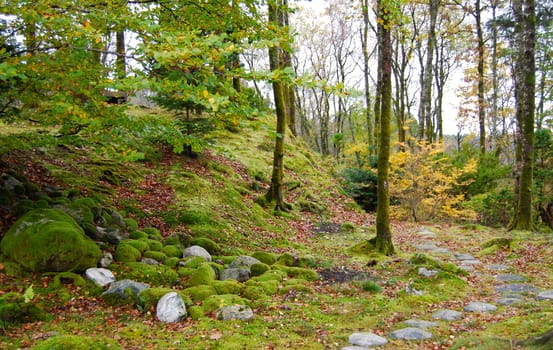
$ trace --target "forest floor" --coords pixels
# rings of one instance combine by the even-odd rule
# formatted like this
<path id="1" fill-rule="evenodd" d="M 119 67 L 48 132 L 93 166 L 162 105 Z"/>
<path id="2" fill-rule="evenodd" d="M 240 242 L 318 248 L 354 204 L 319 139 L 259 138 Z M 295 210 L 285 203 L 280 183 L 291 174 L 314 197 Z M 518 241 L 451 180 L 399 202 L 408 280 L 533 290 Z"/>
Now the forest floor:
<path id="1" fill-rule="evenodd" d="M 339 349 L 349 346 L 349 338 L 353 333 L 370 332 L 386 338 L 389 342 L 378 349 L 523 349 L 519 342 L 547 331 L 553 326 L 553 301 L 537 298 L 540 292 L 553 289 L 553 241 L 550 235 L 527 232 L 512 232 L 473 224 L 439 223 L 434 222 L 414 223 L 393 219 L 392 228 L 396 256 L 383 257 L 373 251 L 368 240 L 374 237 L 374 215 L 363 212 L 339 191 L 339 185 L 326 174 L 324 163 L 311 157 L 303 148 L 288 149 L 291 159 L 287 174 L 289 188 L 287 200 L 294 204 L 311 197 L 325 212 L 295 210 L 291 213 L 259 213 L 253 216 L 254 199 L 266 189 L 266 177 L 250 190 L 241 188 L 252 184 L 259 169 L 268 169 L 256 163 L 255 153 L 271 151 L 266 137 L 242 136 L 257 146 L 246 153 L 244 140 L 226 135 L 226 144 L 216 151 L 206 153 L 195 159 L 165 153 L 157 162 L 128 166 L 118 173 L 137 174 L 132 181 L 117 185 L 88 181 L 79 165 L 94 175 L 93 163 L 100 167 L 114 167 L 112 162 L 99 162 L 87 150 L 59 147 L 53 150 L 12 152 L 1 157 L 2 173 L 20 168 L 28 180 L 40 186 L 77 182 L 80 189 L 89 186 L 95 191 L 104 190 L 112 203 L 131 215 L 130 206 L 147 215 L 136 217 L 141 226 L 157 226 L 165 236 L 179 229 L 193 234 L 194 229 L 168 223 L 169 213 L 187 208 L 208 207 L 212 216 L 226 223 L 225 233 L 211 238 L 239 252 L 262 250 L 310 257 L 315 262 L 312 267 L 322 278 L 313 282 L 305 282 L 305 288 L 274 295 L 270 300 L 254 303 L 254 318 L 249 321 L 223 321 L 210 317 L 167 324 L 158 321 L 153 310 L 140 311 L 135 306 L 109 306 L 101 297 L 69 282 L 60 289 L 52 289 L 53 276 L 26 273 L 20 276 L 7 274 L 0 260 L 0 295 L 13 291 L 23 293 L 31 284 L 35 291 L 34 302 L 43 304 L 51 317 L 46 321 L 25 323 L 0 333 L 0 349 L 27 349 L 54 335 L 65 334 L 85 335 L 114 339 L 125 349 Z M 412 319 L 436 322 L 428 331 L 433 338 L 422 340 L 397 340 L 390 333 L 408 326 L 403 322 Z M 453 321 L 436 320 L 434 313 L 442 308 L 461 312 L 461 318 Z M 489 303 L 498 308 L 489 312 L 468 312 L 463 309 L 473 301 Z M 420 267 L 437 271 L 436 275 L 429 277 L 419 274 Z M 506 285 L 527 286 L 505 293 Z M 238 198 L 228 190 L 231 185 L 241 191 Z M 501 305 L 506 297 L 516 300 L 511 305 Z M 13 221 L 11 217 L 3 217 L 4 223 Z"/>

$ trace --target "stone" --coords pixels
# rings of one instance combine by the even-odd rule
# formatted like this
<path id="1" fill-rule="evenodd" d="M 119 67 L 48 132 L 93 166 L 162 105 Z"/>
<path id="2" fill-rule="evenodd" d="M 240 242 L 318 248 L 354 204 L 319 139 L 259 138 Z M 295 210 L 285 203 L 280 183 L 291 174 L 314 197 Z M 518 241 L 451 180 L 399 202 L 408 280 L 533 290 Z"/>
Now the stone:
<path id="1" fill-rule="evenodd" d="M 419 250 L 430 251 L 431 251 L 438 248 L 434 243 L 427 243 L 423 244 L 417 245 L 414 247 Z"/>
<path id="2" fill-rule="evenodd" d="M 239 282 L 244 282 L 250 279 L 250 274 L 251 276 L 250 270 L 246 268 L 227 268 L 222 271 L 220 279 L 223 280 L 233 279 Z"/>
<path id="3" fill-rule="evenodd" d="M 488 265 L 484 266 L 489 270 L 496 271 L 504 271 L 509 269 L 510 267 L 506 265 L 496 264 L 490 264 L 492 265 Z"/>
<path id="4" fill-rule="evenodd" d="M 417 328 L 424 329 L 430 328 L 438 326 L 438 323 L 436 322 L 427 321 L 423 320 L 410 319 L 403 322 L 408 326 Z"/>
<path id="5" fill-rule="evenodd" d="M 116 281 L 110 284 L 109 289 L 101 295 L 115 295 L 123 299 L 127 299 L 129 296 L 126 291 L 128 290 L 132 295 L 136 296 L 143 290 L 150 287 L 150 284 L 142 283 L 126 279 L 124 280 Z"/>
<path id="6" fill-rule="evenodd" d="M 85 276 L 99 286 L 103 287 L 111 283 L 116 281 L 115 277 L 111 271 L 107 269 L 103 268 L 90 268 L 85 271 Z"/>
<path id="7" fill-rule="evenodd" d="M 160 321 L 168 323 L 178 322 L 185 318 L 187 315 L 186 307 L 180 295 L 175 292 L 171 292 L 166 294 L 158 301 L 156 309 L 156 316 Z"/>
<path id="8" fill-rule="evenodd" d="M 497 310 L 497 306 L 487 303 L 475 301 L 473 301 L 468 304 L 468 305 L 464 307 L 464 311 L 469 312 L 492 312 Z"/>
<path id="9" fill-rule="evenodd" d="M 217 312 L 219 319 L 224 320 L 232 320 L 234 319 L 243 321 L 247 321 L 252 319 L 254 315 L 252 310 L 250 307 L 243 305 L 233 305 L 229 306 L 221 307 Z"/>
<path id="10" fill-rule="evenodd" d="M 416 232 L 417 235 L 425 237 L 435 237 L 436 235 L 436 234 L 428 229 L 422 229 Z"/>
<path id="11" fill-rule="evenodd" d="M 523 293 L 521 294 L 529 293 L 534 294 L 532 293 L 536 293 L 540 290 L 534 286 L 528 284 L 524 284 L 512 283 L 513 284 L 500 285 L 495 287 L 495 291 L 499 293 Z"/>
<path id="12" fill-rule="evenodd" d="M 128 238 L 128 234 L 122 233 L 118 228 L 112 227 L 104 227 L 96 226 L 96 231 L 95 238 L 115 245 L 119 244 L 124 239 Z"/>
<path id="13" fill-rule="evenodd" d="M 376 346 L 380 346 L 384 345 L 388 343 L 387 339 L 376 334 L 368 332 L 361 333 L 354 333 L 350 335 L 349 339 L 349 343 L 355 346 L 367 347 Z"/>
<path id="14" fill-rule="evenodd" d="M 2 183 L 2 187 L 8 191 L 12 193 L 21 194 L 25 192 L 25 187 L 23 183 L 17 179 L 7 174 L 3 173 L 4 174 L 1 174 Z"/>
<path id="15" fill-rule="evenodd" d="M 109 267 L 113 262 L 114 260 L 113 255 L 109 252 L 105 252 L 107 253 L 104 253 L 102 258 L 101 258 L 99 263 L 100 267 L 105 268 Z"/>
<path id="16" fill-rule="evenodd" d="M 462 265 L 469 266 L 476 265 L 480 265 L 483 263 L 479 260 L 475 259 L 469 259 L 467 260 L 462 260 Z"/>
<path id="17" fill-rule="evenodd" d="M 344 347 L 340 350 L 368 350 L 368 348 L 363 346 L 347 346 L 345 347 Z"/>
<path id="18" fill-rule="evenodd" d="M 237 258 L 232 261 L 229 265 L 229 268 L 249 268 L 253 265 L 255 264 L 262 263 L 259 260 L 250 256 L 238 256 Z"/>
<path id="19" fill-rule="evenodd" d="M 541 292 L 537 295 L 537 299 L 540 300 L 553 300 L 553 290 L 548 290 L 546 291 Z"/>
<path id="20" fill-rule="evenodd" d="M 500 305 L 507 306 L 509 306 L 517 304 L 522 302 L 523 300 L 523 299 L 515 297 L 504 297 L 496 300 L 496 303 Z"/>
<path id="21" fill-rule="evenodd" d="M 464 261 L 467 260 L 475 260 L 475 259 L 472 255 L 460 253 L 454 253 L 454 257 L 458 260 Z"/>
<path id="22" fill-rule="evenodd" d="M 157 260 L 150 258 L 142 258 L 140 262 L 149 265 L 159 265 L 159 262 Z"/>
<path id="23" fill-rule="evenodd" d="M 212 258 L 209 252 L 204 248 L 200 246 L 195 245 L 195 246 L 188 247 L 184 249 L 183 253 L 183 257 L 195 256 L 199 256 L 204 258 L 207 262 L 211 262 Z"/>
<path id="24" fill-rule="evenodd" d="M 473 266 L 469 265 L 459 265 L 458 268 L 467 272 L 471 272 L 475 271 L 475 268 Z"/>
<path id="25" fill-rule="evenodd" d="M 523 282 L 527 281 L 527 278 L 523 276 L 515 274 L 511 274 L 508 273 L 504 274 L 500 274 L 496 276 L 495 277 L 496 280 L 502 282 Z"/>
<path id="26" fill-rule="evenodd" d="M 422 329 L 417 328 L 413 327 L 409 327 L 394 331 L 390 335 L 391 338 L 402 340 L 421 340 L 428 339 L 432 338 L 432 334 L 429 332 Z"/>
<path id="27" fill-rule="evenodd" d="M 462 317 L 462 313 L 457 311 L 453 310 L 442 309 L 435 312 L 432 316 L 435 319 L 450 321 L 458 320 Z"/>
<path id="28" fill-rule="evenodd" d="M 0 243 L 0 247 L 4 255 L 21 265 L 28 270 L 35 272 L 64 272 L 68 271 L 81 272 L 90 267 L 96 267 L 102 255 L 101 251 L 94 241 L 85 235 L 84 231 L 72 217 L 62 211 L 54 209 L 36 209 L 28 212 L 18 219 L 14 225 L 7 232 Z"/>
<path id="29" fill-rule="evenodd" d="M 432 277 L 438 274 L 440 272 L 436 270 L 431 270 L 427 269 L 424 267 L 420 267 L 418 270 L 418 274 L 423 276 L 426 277 Z"/>

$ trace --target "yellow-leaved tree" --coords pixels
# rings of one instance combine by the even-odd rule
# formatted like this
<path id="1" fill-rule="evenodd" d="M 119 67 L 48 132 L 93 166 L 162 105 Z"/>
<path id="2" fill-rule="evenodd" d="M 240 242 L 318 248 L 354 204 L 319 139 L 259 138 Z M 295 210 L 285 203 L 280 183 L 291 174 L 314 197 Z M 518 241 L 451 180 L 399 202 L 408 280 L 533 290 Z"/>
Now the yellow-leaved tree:
<path id="1" fill-rule="evenodd" d="M 466 196 L 459 190 L 468 186 L 467 180 L 461 180 L 468 178 L 467 174 L 476 172 L 477 164 L 475 160 L 470 160 L 461 168 L 454 166 L 449 158 L 444 152 L 443 145 L 420 142 L 414 150 L 395 153 L 391 158 L 390 189 L 392 198 L 400 202 L 404 215 L 408 215 L 413 221 L 422 221 L 437 218 L 474 218 L 475 212 L 462 208 L 461 204 Z"/>

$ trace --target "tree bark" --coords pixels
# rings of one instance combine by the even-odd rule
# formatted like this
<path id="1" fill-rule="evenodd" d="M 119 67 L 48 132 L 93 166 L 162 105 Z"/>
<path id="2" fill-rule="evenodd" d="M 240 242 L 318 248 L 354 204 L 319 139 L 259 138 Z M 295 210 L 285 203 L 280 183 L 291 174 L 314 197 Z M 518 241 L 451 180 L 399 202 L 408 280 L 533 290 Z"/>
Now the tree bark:
<path id="1" fill-rule="evenodd" d="M 475 15 L 478 45 L 477 48 L 477 58 L 478 62 L 477 66 L 478 82 L 477 92 L 478 98 L 478 109 L 479 131 L 479 143 L 481 155 L 485 154 L 486 148 L 486 138 L 485 107 L 484 64 L 484 54 L 485 44 L 483 34 L 483 30 L 481 22 L 481 11 L 480 0 L 476 0 L 475 7 Z"/>
<path id="2" fill-rule="evenodd" d="M 372 155 L 375 148 L 373 121 L 371 117 L 371 100 L 369 78 L 369 63 L 370 57 L 368 47 L 369 18 L 369 7 L 368 0 L 362 0 L 363 25 L 361 39 L 362 44 L 363 60 L 364 89 L 365 107 L 365 117 L 366 121 L 369 155 Z"/>

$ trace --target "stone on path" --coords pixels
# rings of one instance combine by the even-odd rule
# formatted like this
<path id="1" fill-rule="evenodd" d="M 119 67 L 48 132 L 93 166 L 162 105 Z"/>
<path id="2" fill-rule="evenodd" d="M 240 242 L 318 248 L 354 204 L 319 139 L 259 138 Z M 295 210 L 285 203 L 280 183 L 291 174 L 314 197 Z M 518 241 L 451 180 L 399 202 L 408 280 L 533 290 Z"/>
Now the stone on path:
<path id="1" fill-rule="evenodd" d="M 158 319 L 163 322 L 169 323 L 178 322 L 185 318 L 187 315 L 186 307 L 180 295 L 175 292 L 171 292 L 166 294 L 158 301 L 156 309 L 156 315 Z"/>
<path id="2" fill-rule="evenodd" d="M 454 257 L 458 260 L 464 261 L 467 260 L 476 260 L 472 255 L 460 253 L 454 253 Z"/>
<path id="3" fill-rule="evenodd" d="M 466 265 L 470 266 L 475 265 L 480 265 L 483 263 L 479 260 L 475 259 L 470 259 L 466 260 L 462 260 L 462 265 Z"/>
<path id="4" fill-rule="evenodd" d="M 469 312 L 489 312 L 496 311 L 497 307 L 494 305 L 487 303 L 475 301 L 472 302 L 470 302 L 466 307 L 465 305 L 464 311 Z"/>
<path id="5" fill-rule="evenodd" d="M 387 344 L 388 340 L 376 334 L 368 332 L 364 332 L 362 333 L 354 333 L 350 335 L 349 340 L 350 344 L 357 346 L 365 347 L 376 346 L 381 346 Z"/>
<path id="6" fill-rule="evenodd" d="M 450 310 L 444 309 L 442 310 L 438 310 L 431 316 L 435 319 L 445 320 L 448 321 L 452 321 L 460 319 L 462 317 L 462 313 L 454 310 Z"/>
<path id="7" fill-rule="evenodd" d="M 496 271 L 504 271 L 509 269 L 510 267 L 506 265 L 497 264 L 491 264 L 493 265 L 488 265 L 484 266 L 489 270 Z"/>
<path id="8" fill-rule="evenodd" d="M 88 268 L 85 273 L 85 276 L 99 286 L 103 287 L 115 281 L 115 277 L 111 271 L 107 269 L 103 268 Z"/>
<path id="9" fill-rule="evenodd" d="M 538 300 L 553 300 L 553 290 L 549 290 L 541 292 L 540 292 L 537 297 Z"/>
<path id="10" fill-rule="evenodd" d="M 497 299 L 496 302 L 497 304 L 505 306 L 509 306 L 517 304 L 522 302 L 523 300 L 522 298 L 518 297 L 508 296 L 510 297 L 505 297 Z"/>
<path id="11" fill-rule="evenodd" d="M 420 267 L 418 270 L 418 274 L 423 276 L 426 277 L 432 277 L 438 274 L 440 272 L 436 270 L 431 270 L 427 269 L 424 267 Z"/>
<path id="12" fill-rule="evenodd" d="M 515 274 L 506 273 L 504 274 L 500 274 L 496 276 L 495 277 L 496 280 L 502 282 L 523 282 L 527 281 L 527 278 L 523 276 Z"/>
<path id="13" fill-rule="evenodd" d="M 475 268 L 473 266 L 467 265 L 460 265 L 456 267 L 458 267 L 458 268 L 467 272 L 471 272 L 475 271 Z"/>
<path id="14" fill-rule="evenodd" d="M 432 338 L 432 334 L 429 332 L 419 328 L 412 327 L 408 327 L 394 331 L 390 335 L 391 338 L 402 340 L 421 340 L 428 339 Z"/>
<path id="15" fill-rule="evenodd" d="M 411 327 L 413 327 L 421 329 L 425 329 L 434 327 L 438 326 L 438 323 L 436 322 L 427 321 L 423 320 L 410 319 L 403 322 L 404 323 Z"/>
<path id="16" fill-rule="evenodd" d="M 417 232 L 416 234 L 420 236 L 425 237 L 431 238 L 436 236 L 437 235 L 433 232 L 427 229 L 422 229 L 418 231 Z"/>
<path id="17" fill-rule="evenodd" d="M 539 289 L 534 286 L 527 284 L 522 284 L 514 283 L 512 284 L 500 285 L 495 287 L 495 291 L 499 293 L 535 293 L 539 291 Z"/>

